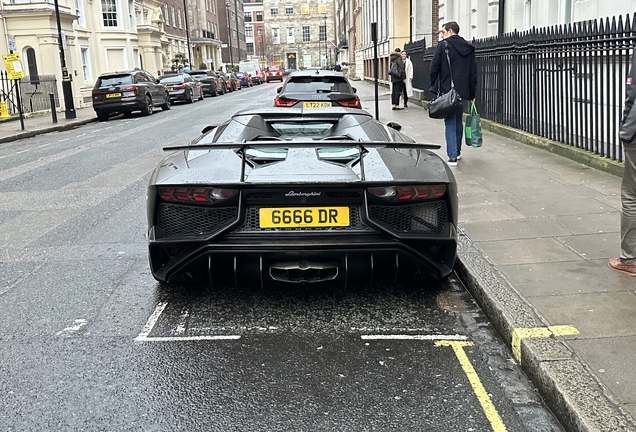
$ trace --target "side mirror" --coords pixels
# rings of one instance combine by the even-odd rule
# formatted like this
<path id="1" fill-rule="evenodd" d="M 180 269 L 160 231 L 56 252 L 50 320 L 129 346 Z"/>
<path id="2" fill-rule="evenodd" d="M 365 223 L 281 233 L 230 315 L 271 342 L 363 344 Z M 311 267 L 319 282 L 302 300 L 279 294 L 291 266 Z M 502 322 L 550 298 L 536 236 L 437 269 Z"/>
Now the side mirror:
<path id="1" fill-rule="evenodd" d="M 160 80 L 159 79 L 155 79 L 155 83 L 159 84 L 160 82 Z"/>
<path id="2" fill-rule="evenodd" d="M 281 93 L 282 89 L 282 87 L 278 87 L 277 89 L 277 93 Z"/>
<path id="3" fill-rule="evenodd" d="M 387 126 L 394 129 L 398 131 L 401 131 L 402 127 L 399 123 L 394 122 L 390 122 L 386 124 L 388 125 Z"/>
<path id="4" fill-rule="evenodd" d="M 353 87 L 352 88 L 354 93 L 357 93 L 357 88 Z"/>

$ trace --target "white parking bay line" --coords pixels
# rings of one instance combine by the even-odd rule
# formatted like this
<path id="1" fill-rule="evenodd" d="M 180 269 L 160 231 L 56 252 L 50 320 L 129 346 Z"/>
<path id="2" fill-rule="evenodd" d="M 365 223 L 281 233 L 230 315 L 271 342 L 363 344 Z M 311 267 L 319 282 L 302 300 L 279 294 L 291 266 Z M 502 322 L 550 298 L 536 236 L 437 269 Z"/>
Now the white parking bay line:
<path id="1" fill-rule="evenodd" d="M 212 335 L 190 336 L 155 337 L 148 337 L 154 327 L 160 316 L 167 306 L 168 302 L 159 302 L 154 311 L 149 318 L 146 324 L 140 333 L 135 339 L 135 341 L 166 342 L 164 341 L 190 341 L 213 340 L 235 340 L 240 339 L 241 335 Z"/>
<path id="2" fill-rule="evenodd" d="M 461 341 L 469 339 L 464 335 L 454 334 L 456 335 L 361 335 L 361 340 L 459 340 Z"/>

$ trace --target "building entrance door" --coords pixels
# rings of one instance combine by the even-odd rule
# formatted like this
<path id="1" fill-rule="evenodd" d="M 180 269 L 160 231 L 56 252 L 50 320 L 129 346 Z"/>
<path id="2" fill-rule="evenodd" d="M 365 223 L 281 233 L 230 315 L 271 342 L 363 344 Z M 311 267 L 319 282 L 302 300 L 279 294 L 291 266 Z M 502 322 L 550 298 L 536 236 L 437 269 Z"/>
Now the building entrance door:
<path id="1" fill-rule="evenodd" d="M 296 54 L 294 53 L 287 53 L 286 58 L 287 56 L 287 68 L 292 69 L 297 69 Z"/>

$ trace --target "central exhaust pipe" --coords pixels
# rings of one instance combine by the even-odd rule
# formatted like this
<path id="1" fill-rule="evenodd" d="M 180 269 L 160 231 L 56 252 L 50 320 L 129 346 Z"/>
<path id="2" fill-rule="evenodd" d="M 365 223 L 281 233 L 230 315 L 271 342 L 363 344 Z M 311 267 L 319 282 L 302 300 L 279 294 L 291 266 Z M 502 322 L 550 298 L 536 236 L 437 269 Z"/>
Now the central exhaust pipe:
<path id="1" fill-rule="evenodd" d="M 332 263 L 313 262 L 302 260 L 301 261 L 277 263 L 270 265 L 269 272 L 270 276 L 273 280 L 292 283 L 299 283 L 306 282 L 310 283 L 334 280 L 338 276 L 339 270 L 337 265 Z"/>

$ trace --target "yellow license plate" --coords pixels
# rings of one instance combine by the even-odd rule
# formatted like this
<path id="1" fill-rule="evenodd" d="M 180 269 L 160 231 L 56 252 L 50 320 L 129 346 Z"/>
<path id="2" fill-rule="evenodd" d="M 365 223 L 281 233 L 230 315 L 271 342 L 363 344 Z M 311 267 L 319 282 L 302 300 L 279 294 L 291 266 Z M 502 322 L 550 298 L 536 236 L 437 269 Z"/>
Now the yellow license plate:
<path id="1" fill-rule="evenodd" d="M 322 108 L 331 107 L 333 103 L 329 102 L 303 102 L 303 108 Z"/>
<path id="2" fill-rule="evenodd" d="M 172 87 L 168 87 L 167 89 L 168 91 L 172 91 L 175 89 Z"/>
<path id="3" fill-rule="evenodd" d="M 109 93 L 111 94 L 106 94 L 106 98 L 112 98 L 121 97 L 122 95 L 122 93 Z"/>
<path id="4" fill-rule="evenodd" d="M 307 207 L 299 208 L 263 208 L 259 209 L 259 224 L 261 228 L 287 228 L 310 227 L 326 227 L 349 226 L 349 207 Z"/>

